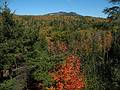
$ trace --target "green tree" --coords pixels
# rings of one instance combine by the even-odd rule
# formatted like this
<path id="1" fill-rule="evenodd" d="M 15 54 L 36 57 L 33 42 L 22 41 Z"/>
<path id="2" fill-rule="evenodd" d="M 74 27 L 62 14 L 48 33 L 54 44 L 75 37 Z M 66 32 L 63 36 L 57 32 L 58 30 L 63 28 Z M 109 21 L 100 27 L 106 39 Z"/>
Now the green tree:
<path id="1" fill-rule="evenodd" d="M 114 6 L 109 8 L 106 8 L 102 11 L 109 16 L 107 17 L 109 18 L 115 21 L 115 20 L 119 20 L 120 23 L 120 0 L 109 0 L 110 3 L 114 4 Z"/>
<path id="2" fill-rule="evenodd" d="M 1 16 L 1 20 L 0 35 L 0 70 L 4 70 L 8 69 L 9 70 L 13 67 L 11 66 L 16 64 L 16 60 L 18 60 L 16 56 L 21 53 L 24 53 L 23 52 L 23 43 L 22 45 L 23 39 L 23 30 L 24 29 L 20 28 L 20 25 L 15 23 L 14 18 L 14 13 L 12 13 L 10 9 L 9 10 L 8 5 L 6 1 L 3 5 L 3 7 L 2 7 L 0 12 Z M 1 74 L 1 78 L 3 78 L 2 76 Z M 21 55 L 22 58 L 22 54 Z"/>
<path id="3" fill-rule="evenodd" d="M 11 49 L 7 47 L 9 47 L 9 44 L 7 44 L 11 42 L 7 40 L 10 40 L 12 34 L 13 26 L 14 28 L 13 14 L 11 14 L 10 10 L 7 6 L 7 2 L 5 2 L 2 8 L 0 13 L 2 18 L 1 17 L 2 24 L 1 22 L 0 36 L 1 37 L 0 40 L 0 57 L 1 61 L 0 59 L 1 67 L 2 68 L 4 68 L 5 63 L 7 63 L 11 61 L 11 60 L 8 59 L 7 61 L 7 57 L 9 57 L 8 52 L 13 50 L 9 50 Z"/>
<path id="4" fill-rule="evenodd" d="M 106 54 L 107 57 L 105 59 L 107 63 L 105 63 L 105 64 L 101 66 L 101 68 L 104 67 L 106 67 L 104 71 L 104 69 L 100 69 L 105 72 L 103 73 L 102 71 L 102 80 L 106 80 L 104 81 L 106 85 L 105 84 L 105 89 L 114 90 L 118 90 L 120 87 L 120 64 L 119 66 L 120 62 L 120 55 L 119 57 L 120 53 L 120 32 L 119 28 L 120 30 L 120 24 L 119 26 L 120 20 L 120 0 L 110 0 L 108 1 L 116 6 L 112 6 L 114 7 L 104 9 L 104 11 L 103 12 L 108 15 L 108 17 L 111 21 L 110 25 L 112 26 L 111 30 L 112 28 L 113 40 L 112 45 L 110 49 Z"/>

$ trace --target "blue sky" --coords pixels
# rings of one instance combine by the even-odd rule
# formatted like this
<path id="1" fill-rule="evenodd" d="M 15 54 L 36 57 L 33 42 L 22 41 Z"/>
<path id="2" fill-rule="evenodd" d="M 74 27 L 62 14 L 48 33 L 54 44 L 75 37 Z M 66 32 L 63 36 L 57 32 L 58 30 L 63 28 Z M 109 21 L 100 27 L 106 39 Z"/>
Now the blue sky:
<path id="1" fill-rule="evenodd" d="M 102 17 L 106 17 L 107 16 L 103 14 L 102 11 L 105 7 L 109 7 L 111 5 L 106 1 L 108 0 L 9 0 L 9 6 L 11 10 L 16 10 L 16 14 L 25 15 L 41 15 L 53 12 L 65 11 L 68 12 L 75 12 L 81 15 L 88 16 Z"/>

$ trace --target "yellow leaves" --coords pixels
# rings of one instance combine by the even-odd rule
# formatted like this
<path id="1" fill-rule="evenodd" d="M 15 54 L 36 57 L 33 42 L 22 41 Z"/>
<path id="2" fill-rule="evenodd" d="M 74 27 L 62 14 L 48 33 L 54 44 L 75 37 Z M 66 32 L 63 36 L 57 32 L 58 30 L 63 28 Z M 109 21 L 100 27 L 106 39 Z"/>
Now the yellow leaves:
<path id="1" fill-rule="evenodd" d="M 53 48 L 53 53 L 54 51 L 57 52 L 64 52 L 68 50 L 70 49 L 68 48 L 73 48 L 73 52 L 76 53 L 78 49 L 79 51 L 80 49 L 80 51 L 85 53 L 94 52 L 102 52 L 104 50 L 108 50 L 111 46 L 112 39 L 112 35 L 110 31 L 101 31 L 89 30 L 91 31 L 87 30 L 82 30 L 74 32 L 73 32 L 66 34 L 68 33 L 61 35 L 63 34 L 59 34 L 57 31 L 57 33 L 53 33 L 55 34 L 56 37 L 61 38 L 65 37 L 63 36 L 65 35 L 71 38 L 67 38 L 65 39 L 69 41 L 68 44 L 58 39 L 55 39 L 55 40 L 51 42 L 50 39 L 51 41 L 54 37 L 54 35 L 52 37 L 46 38 L 48 39 L 48 47 L 51 47 L 51 51 Z M 50 42 L 51 44 L 51 46 L 49 46 Z M 58 35 L 59 36 L 56 36 L 56 34 Z"/>

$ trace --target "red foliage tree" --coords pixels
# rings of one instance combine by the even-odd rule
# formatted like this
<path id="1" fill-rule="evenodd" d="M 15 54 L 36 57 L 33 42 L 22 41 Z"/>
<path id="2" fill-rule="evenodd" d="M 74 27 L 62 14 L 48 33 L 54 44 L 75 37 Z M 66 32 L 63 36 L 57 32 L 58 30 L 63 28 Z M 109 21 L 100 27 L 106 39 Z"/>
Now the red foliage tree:
<path id="1" fill-rule="evenodd" d="M 62 66 L 60 68 L 58 71 L 58 72 L 55 73 L 53 77 L 54 81 L 55 79 L 57 83 L 56 84 L 56 90 L 79 90 L 85 87 L 85 85 L 82 79 L 84 78 L 81 76 L 80 69 L 80 59 L 74 55 L 71 55 L 66 58 L 66 63 Z"/>

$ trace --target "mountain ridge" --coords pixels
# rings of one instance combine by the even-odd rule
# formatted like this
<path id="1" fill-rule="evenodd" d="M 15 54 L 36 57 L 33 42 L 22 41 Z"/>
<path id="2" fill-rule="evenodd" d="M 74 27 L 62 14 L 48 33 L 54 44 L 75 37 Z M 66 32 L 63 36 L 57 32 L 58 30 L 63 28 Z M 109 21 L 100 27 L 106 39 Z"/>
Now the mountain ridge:
<path id="1" fill-rule="evenodd" d="M 48 16 L 59 15 L 72 16 L 82 16 L 80 15 L 75 12 L 67 12 L 61 11 L 59 12 L 49 13 L 44 15 L 44 16 Z"/>

